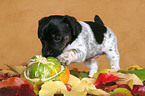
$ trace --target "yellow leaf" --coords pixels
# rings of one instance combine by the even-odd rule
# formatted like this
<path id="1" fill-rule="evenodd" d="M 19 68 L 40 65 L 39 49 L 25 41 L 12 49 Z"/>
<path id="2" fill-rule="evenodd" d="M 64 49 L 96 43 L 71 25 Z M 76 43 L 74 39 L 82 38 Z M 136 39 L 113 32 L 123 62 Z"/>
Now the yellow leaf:
<path id="1" fill-rule="evenodd" d="M 127 84 L 132 90 L 133 88 L 133 80 L 132 79 L 128 81 L 127 80 Z"/>
<path id="2" fill-rule="evenodd" d="M 95 78 L 84 78 L 80 81 L 84 80 L 94 84 L 96 80 Z"/>
<path id="3" fill-rule="evenodd" d="M 77 91 L 70 91 L 70 95 L 68 96 L 86 96 L 87 92 L 86 90 L 85 90 L 81 92 Z"/>
<path id="4" fill-rule="evenodd" d="M 106 92 L 100 89 L 96 89 L 95 85 L 93 84 L 95 81 L 95 79 L 93 78 L 83 78 L 82 80 L 76 83 L 75 82 L 73 86 L 72 84 L 72 91 L 70 92 L 76 92 L 74 91 L 78 92 L 82 92 L 86 91 L 87 92 L 83 94 L 86 94 L 83 96 L 85 96 L 88 94 L 86 93 L 99 96 L 109 96 L 109 93 Z M 82 96 L 84 95 L 80 95 L 78 96 Z M 74 94 L 73 96 L 75 96 Z"/>
<path id="5" fill-rule="evenodd" d="M 101 89 L 97 89 L 95 90 L 88 90 L 88 93 L 91 94 L 99 96 L 110 96 L 110 94 L 106 92 Z"/>
<path id="6" fill-rule="evenodd" d="M 99 96 L 109 96 L 109 93 L 106 92 L 100 89 L 96 89 L 95 85 L 93 83 L 95 79 L 91 78 L 84 78 L 81 80 L 78 78 L 72 75 L 71 74 L 69 80 L 68 85 L 69 83 L 72 87 L 72 88 L 69 92 L 66 88 L 65 84 L 63 82 L 59 81 L 51 81 L 45 82 L 42 86 L 40 91 L 39 92 L 39 96 L 54 96 L 54 94 L 63 94 L 65 96 L 85 96 L 88 94 L 86 93 Z"/>
<path id="7" fill-rule="evenodd" d="M 139 65 L 131 65 L 126 68 L 127 71 L 138 70 L 143 69 L 143 67 Z"/>
<path id="8" fill-rule="evenodd" d="M 75 76 L 74 76 L 70 74 L 69 77 L 69 79 L 68 84 L 72 85 L 77 82 L 80 82 L 80 79 Z"/>
<path id="9" fill-rule="evenodd" d="M 78 82 L 73 85 L 72 86 L 72 91 L 75 90 L 76 91 L 83 92 L 84 90 L 88 91 L 89 89 L 93 89 L 91 90 L 96 89 L 94 85 L 91 83 L 84 80 L 83 80 L 79 82 Z"/>
<path id="10" fill-rule="evenodd" d="M 59 81 L 47 81 L 49 82 L 45 82 L 42 86 L 40 91 L 39 92 L 39 96 L 54 96 L 54 94 L 64 94 L 64 96 L 71 96 L 69 92 L 67 91 L 66 87 L 63 82 Z"/>

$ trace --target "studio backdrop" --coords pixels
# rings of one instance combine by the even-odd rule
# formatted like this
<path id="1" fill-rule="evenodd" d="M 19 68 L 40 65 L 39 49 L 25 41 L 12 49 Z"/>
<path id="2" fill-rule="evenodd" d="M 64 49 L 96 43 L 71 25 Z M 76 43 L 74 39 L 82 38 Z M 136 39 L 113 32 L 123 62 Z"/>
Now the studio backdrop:
<path id="1" fill-rule="evenodd" d="M 125 69 L 127 66 L 135 64 L 140 65 L 145 67 L 145 23 L 145 0 L 0 0 L 0 69 L 6 68 L 5 64 L 12 65 L 18 65 L 28 63 L 29 61 L 34 55 L 41 54 L 41 47 L 42 47 L 37 35 L 38 29 L 38 20 L 45 16 L 54 15 L 67 15 L 74 16 L 79 21 L 86 21 L 88 20 L 93 21 L 96 14 L 100 16 L 106 26 L 110 27 L 117 36 L 118 43 L 118 47 L 120 54 L 120 63 L 121 69 Z M 104 55 L 98 58 L 97 60 L 99 63 L 99 69 L 110 68 L 110 64 Z M 70 64 L 70 69 L 74 68 L 78 68 L 80 70 L 84 70 L 88 71 L 88 68 L 84 64 L 80 63 Z"/>

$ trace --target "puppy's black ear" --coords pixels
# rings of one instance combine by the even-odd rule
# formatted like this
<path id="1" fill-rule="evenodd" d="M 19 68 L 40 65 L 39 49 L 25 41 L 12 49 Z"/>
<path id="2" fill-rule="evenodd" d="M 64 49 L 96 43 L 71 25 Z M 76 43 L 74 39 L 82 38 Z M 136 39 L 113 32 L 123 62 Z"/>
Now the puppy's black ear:
<path id="1" fill-rule="evenodd" d="M 38 38 L 40 38 L 42 33 L 42 29 L 44 26 L 44 25 L 48 23 L 50 19 L 48 17 L 44 17 L 38 21 Z"/>
<path id="2" fill-rule="evenodd" d="M 94 17 L 95 24 L 96 23 L 104 26 L 104 24 L 100 17 L 97 15 Z"/>
<path id="3" fill-rule="evenodd" d="M 41 29 L 42 25 L 41 27 L 42 21 L 40 19 L 38 22 L 38 38 L 42 37 L 41 36 L 41 32 L 42 33 L 41 31 L 42 27 Z"/>
<path id="4" fill-rule="evenodd" d="M 65 15 L 63 19 L 63 22 L 67 23 L 71 29 L 72 35 L 72 36 L 77 37 L 78 35 L 81 31 L 81 26 L 74 17 L 73 17 L 66 15 Z"/>

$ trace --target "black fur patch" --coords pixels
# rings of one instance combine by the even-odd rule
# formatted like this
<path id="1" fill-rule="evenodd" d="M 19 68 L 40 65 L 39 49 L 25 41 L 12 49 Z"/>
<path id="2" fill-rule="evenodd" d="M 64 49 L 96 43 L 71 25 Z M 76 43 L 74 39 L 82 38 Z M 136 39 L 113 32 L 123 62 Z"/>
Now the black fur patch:
<path id="1" fill-rule="evenodd" d="M 103 26 L 104 26 L 104 24 L 100 17 L 99 17 L 97 14 L 94 18 L 95 23 L 99 24 Z"/>
<path id="2" fill-rule="evenodd" d="M 85 23 L 89 24 L 94 34 L 94 36 L 96 40 L 98 43 L 98 44 L 102 44 L 102 43 L 104 39 L 104 33 L 106 33 L 107 29 L 103 24 L 98 24 L 94 22 L 88 22 L 88 21 Z"/>
<path id="3" fill-rule="evenodd" d="M 67 45 L 72 43 L 78 36 L 80 33 L 82 28 L 80 24 L 79 24 L 75 18 L 67 15 L 63 16 L 57 15 L 50 15 L 52 16 L 41 18 L 43 19 L 39 20 L 38 35 L 38 39 L 39 37 L 42 43 L 42 55 L 46 57 L 56 57 L 61 54 Z"/>

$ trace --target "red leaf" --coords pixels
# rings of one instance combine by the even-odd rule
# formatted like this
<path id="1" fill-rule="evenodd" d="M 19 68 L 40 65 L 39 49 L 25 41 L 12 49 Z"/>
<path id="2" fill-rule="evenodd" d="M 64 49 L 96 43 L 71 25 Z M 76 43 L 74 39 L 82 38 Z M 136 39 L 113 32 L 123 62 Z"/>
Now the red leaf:
<path id="1" fill-rule="evenodd" d="M 26 80 L 22 78 L 16 77 L 12 77 L 4 81 L 1 81 L 0 84 L 0 88 L 4 87 L 8 87 L 8 86 L 12 87 L 15 86 L 20 87 L 22 83 L 23 84 L 29 84 L 32 89 L 33 89 L 33 85 Z"/>
<path id="2" fill-rule="evenodd" d="M 145 93 L 139 93 L 138 96 L 145 96 Z"/>
<path id="3" fill-rule="evenodd" d="M 16 94 L 18 87 L 14 86 L 16 87 L 6 87 L 0 88 L 0 96 L 16 96 Z"/>
<path id="4" fill-rule="evenodd" d="M 120 78 L 111 74 L 104 73 L 100 73 L 94 84 L 94 85 L 98 85 L 101 81 L 103 85 L 104 84 L 105 84 L 109 82 L 114 82 Z"/>
<path id="5" fill-rule="evenodd" d="M 135 96 L 136 95 L 140 93 L 145 93 L 145 86 L 141 85 L 134 85 L 133 88 L 132 92 Z"/>
<path id="6" fill-rule="evenodd" d="M 109 87 L 104 89 L 104 91 L 109 92 L 113 91 L 115 89 L 119 87 L 116 85 L 112 85 L 114 86 L 109 86 Z"/>
<path id="7" fill-rule="evenodd" d="M 0 96 L 36 96 L 36 95 L 32 89 L 31 89 L 29 84 L 22 84 L 20 87 L 20 88 L 16 86 L 10 87 L 6 87 L 0 88 Z"/>
<path id="8" fill-rule="evenodd" d="M 36 96 L 36 95 L 32 89 L 31 89 L 29 84 L 22 84 L 21 86 L 17 91 L 17 95 L 22 96 Z"/>
<path id="9" fill-rule="evenodd" d="M 0 76 L 0 80 L 8 79 L 10 77 L 8 73 L 4 73 L 6 74 L 1 74 Z"/>
<path id="10" fill-rule="evenodd" d="M 8 73 L 3 73 L 5 74 L 1 74 L 0 77 L 0 81 L 5 80 L 11 77 L 20 77 L 20 74 L 11 75 Z"/>
<path id="11" fill-rule="evenodd" d="M 129 90 L 130 92 L 131 90 L 131 88 L 126 84 L 122 84 L 117 86 L 119 87 L 117 88 L 125 88 Z"/>
<path id="12" fill-rule="evenodd" d="M 97 89 L 101 89 L 104 90 L 105 89 L 105 85 L 104 84 L 103 85 L 101 81 L 99 84 L 95 86 Z"/>
<path id="13" fill-rule="evenodd" d="M 66 87 L 68 91 L 71 91 L 72 87 L 70 84 L 65 84 Z"/>
<path id="14" fill-rule="evenodd" d="M 11 77 L 20 77 L 20 74 L 14 74 L 16 75 L 12 75 Z"/>

